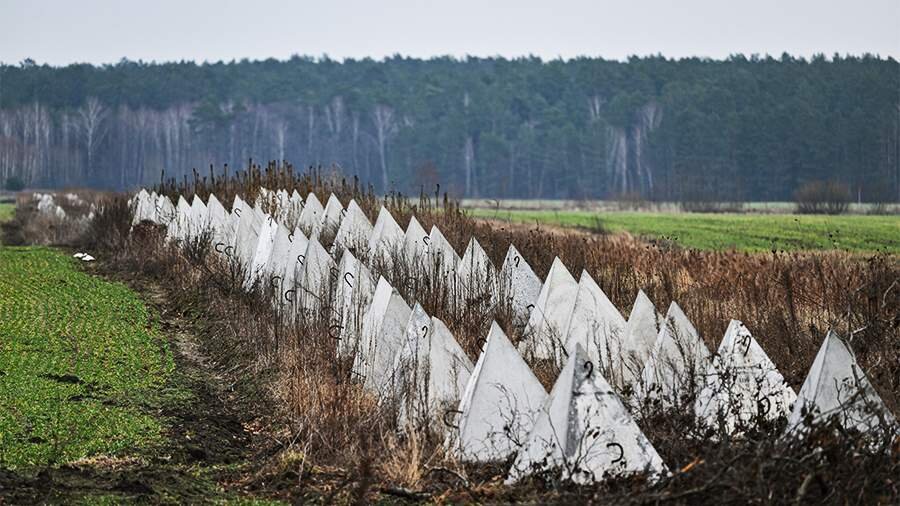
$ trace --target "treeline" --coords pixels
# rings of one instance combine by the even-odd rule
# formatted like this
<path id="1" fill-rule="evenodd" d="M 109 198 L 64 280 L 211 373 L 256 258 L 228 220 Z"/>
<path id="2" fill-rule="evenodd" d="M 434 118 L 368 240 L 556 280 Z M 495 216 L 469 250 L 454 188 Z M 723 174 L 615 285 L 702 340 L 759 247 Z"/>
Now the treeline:
<path id="1" fill-rule="evenodd" d="M 31 186 L 85 185 L 120 188 L 158 182 L 162 171 L 175 177 L 211 166 L 245 166 L 247 160 L 288 159 L 301 166 L 336 164 L 383 189 L 413 191 L 439 183 L 457 195 L 516 198 L 606 198 L 625 195 L 668 200 L 789 200 L 797 187 L 809 181 L 837 181 L 850 187 L 855 197 L 868 201 L 900 201 L 900 64 L 873 56 L 800 59 L 784 55 L 780 58 L 734 56 L 726 60 L 635 58 L 622 62 L 591 58 L 545 61 L 535 58 L 453 58 L 338 61 L 308 58 L 204 64 L 120 62 L 116 65 L 51 67 L 29 61 L 0 67 L 0 181 L 16 176 Z"/>

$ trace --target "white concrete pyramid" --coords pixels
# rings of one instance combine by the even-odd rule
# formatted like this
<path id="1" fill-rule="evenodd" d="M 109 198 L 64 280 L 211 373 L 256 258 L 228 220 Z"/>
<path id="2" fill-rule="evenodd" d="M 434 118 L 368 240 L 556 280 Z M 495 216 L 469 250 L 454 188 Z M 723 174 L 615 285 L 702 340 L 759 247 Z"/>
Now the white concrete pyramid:
<path id="1" fill-rule="evenodd" d="M 272 204 L 274 192 L 264 187 L 260 186 L 257 193 L 256 207 L 263 208 L 263 201 L 267 204 Z"/>
<path id="2" fill-rule="evenodd" d="M 288 228 L 295 227 L 299 224 L 299 218 L 304 206 L 303 198 L 295 189 L 290 196 L 286 204 L 286 207 L 283 212 L 283 218 Z"/>
<path id="3" fill-rule="evenodd" d="M 342 256 L 339 271 L 340 276 L 337 282 L 335 299 L 341 319 L 340 340 L 337 352 L 344 356 L 350 356 L 356 351 L 358 344 L 358 339 L 362 331 L 362 325 L 363 317 L 372 301 L 376 286 L 375 282 L 369 270 L 362 262 L 358 261 L 349 250 L 345 250 Z"/>
<path id="4" fill-rule="evenodd" d="M 672 408 L 680 405 L 681 400 L 697 392 L 702 385 L 702 377 L 706 373 L 709 363 L 709 351 L 693 325 L 674 300 L 670 305 L 654 346 L 642 372 L 642 388 L 644 397 L 658 400 L 663 408 Z"/>
<path id="5" fill-rule="evenodd" d="M 458 409 L 458 430 L 449 436 L 447 442 L 448 450 L 461 460 L 482 462 L 503 460 L 516 451 L 532 428 L 536 414 L 548 395 L 531 370 L 510 342 L 498 324 L 493 322 L 482 352 L 470 377 Z"/>
<path id="6" fill-rule="evenodd" d="M 183 196 L 179 196 L 178 202 L 176 206 L 176 212 L 174 218 L 168 223 L 167 230 L 166 241 L 181 241 L 185 239 L 187 235 L 192 212 L 190 206 Z"/>
<path id="7" fill-rule="evenodd" d="M 230 228 L 228 212 L 214 194 L 210 194 L 207 205 L 210 226 L 212 233 L 212 244 L 216 252 L 223 254 L 225 247 L 231 243 L 228 233 Z"/>
<path id="8" fill-rule="evenodd" d="M 491 304 L 496 301 L 498 290 L 499 274 L 488 256 L 476 239 L 472 236 L 462 258 L 459 263 L 456 274 L 457 286 L 457 302 L 461 304 L 470 304 L 476 300 L 480 300 L 487 304 Z"/>
<path id="9" fill-rule="evenodd" d="M 640 391 L 641 373 L 654 345 L 659 332 L 659 328 L 664 318 L 657 312 L 655 306 L 642 290 L 639 290 L 625 326 L 620 353 L 620 360 L 612 368 L 609 375 L 610 382 L 619 389 L 623 389 L 633 393 Z"/>
<path id="10" fill-rule="evenodd" d="M 246 269 L 249 274 L 252 261 L 255 254 L 259 239 L 259 235 L 265 223 L 265 216 L 254 207 L 250 207 L 245 205 L 238 215 L 240 215 L 237 228 L 234 251 L 234 257 L 239 264 Z"/>
<path id="11" fill-rule="evenodd" d="M 464 351 L 443 322 L 435 317 L 431 317 L 428 326 L 420 326 L 421 321 L 407 327 L 407 344 L 399 356 L 397 369 L 403 374 L 401 412 L 404 417 L 412 416 L 414 422 L 424 421 L 429 425 L 441 418 L 444 413 L 457 407 L 462 397 L 474 366 Z"/>
<path id="12" fill-rule="evenodd" d="M 256 242 L 256 247 L 253 253 L 249 266 L 247 278 L 245 280 L 245 288 L 249 288 L 266 274 L 266 269 L 274 244 L 278 227 L 278 223 L 269 215 L 263 215 L 263 219 Z"/>
<path id="13" fill-rule="evenodd" d="M 329 197 L 322 213 L 320 220 L 316 225 L 314 235 L 318 235 L 328 231 L 333 234 L 338 230 L 344 213 L 344 209 L 339 199 L 332 193 Z"/>
<path id="14" fill-rule="evenodd" d="M 405 339 L 394 358 L 391 366 L 394 376 L 393 380 L 396 394 L 399 394 L 405 390 L 415 390 L 416 384 L 415 354 L 423 340 L 427 339 L 431 324 L 431 318 L 419 303 L 415 303 L 413 307 L 406 325 L 404 333 Z M 401 417 L 406 415 L 402 412 Z"/>
<path id="15" fill-rule="evenodd" d="M 524 446 L 519 453 L 510 471 L 508 482 L 512 483 L 532 473 L 559 469 L 562 478 L 581 484 L 600 482 L 607 478 L 642 473 L 657 477 L 667 472 L 662 459 L 634 421 L 617 395 L 588 356 L 584 349 L 579 345 L 562 370 Z"/>
<path id="16" fill-rule="evenodd" d="M 351 252 L 345 251 L 342 255 L 337 267 L 338 271 L 338 278 L 335 283 L 335 311 L 339 315 L 343 323 L 343 318 L 345 311 L 349 309 L 352 302 L 352 296 L 354 288 L 354 283 L 358 268 L 359 262 Z"/>
<path id="17" fill-rule="evenodd" d="M 132 226 L 136 225 L 146 220 L 153 220 L 154 204 L 149 193 L 144 189 L 142 188 L 134 197 L 131 202 L 133 209 L 133 213 Z"/>
<path id="18" fill-rule="evenodd" d="M 272 248 L 264 270 L 264 278 L 278 278 L 272 280 L 276 283 L 276 300 L 280 302 L 283 291 L 281 287 L 283 275 L 289 264 L 291 259 L 289 255 L 292 243 L 288 229 L 281 224 L 277 222 Z"/>
<path id="19" fill-rule="evenodd" d="M 190 239 L 196 239 L 210 227 L 209 214 L 207 207 L 199 196 L 195 194 L 192 199 L 188 235 Z"/>
<path id="20" fill-rule="evenodd" d="M 299 308 L 299 300 L 296 295 L 297 291 L 297 283 L 306 254 L 309 241 L 298 226 L 294 230 L 288 237 L 290 244 L 287 260 L 282 275 L 282 289 L 281 300 L 282 304 L 294 304 Z"/>
<path id="21" fill-rule="evenodd" d="M 439 229 L 433 224 L 428 238 L 426 267 L 433 278 L 445 280 L 449 285 L 453 280 L 461 258 Z"/>
<path id="22" fill-rule="evenodd" d="M 817 354 L 798 395 L 789 419 L 786 433 L 802 437 L 812 425 L 825 422 L 833 418 L 844 429 L 858 431 L 862 433 L 877 436 L 887 432 L 896 435 L 899 429 L 897 420 L 874 389 L 846 343 L 833 331 L 829 331 Z"/>
<path id="23" fill-rule="evenodd" d="M 385 263 L 388 267 L 392 265 L 393 260 L 392 256 L 399 251 L 402 246 L 405 234 L 403 230 L 397 223 L 389 211 L 383 206 L 382 206 L 372 232 L 369 238 L 368 249 L 370 256 L 370 265 L 378 265 L 379 261 Z"/>
<path id="24" fill-rule="evenodd" d="M 362 329 L 354 364 L 354 370 L 357 377 L 362 379 L 364 386 L 383 398 L 393 396 L 393 368 L 395 357 L 402 350 L 406 337 L 405 332 L 411 310 L 398 292 L 382 277 L 378 282 L 372 302 L 363 318 Z"/>
<path id="25" fill-rule="evenodd" d="M 625 320 L 603 291 L 587 271 L 583 270 L 580 279 L 574 306 L 564 333 L 565 352 L 566 356 L 573 354 L 577 345 L 581 345 L 587 353 L 590 360 L 599 365 L 604 372 L 617 367 L 620 360 L 620 345 L 624 335 Z M 557 360 L 560 365 L 565 362 L 565 357 L 559 356 Z"/>
<path id="26" fill-rule="evenodd" d="M 355 200 L 351 200 L 348 204 L 344 219 L 341 222 L 335 238 L 333 252 L 337 253 L 339 249 L 348 249 L 354 252 L 358 255 L 363 250 L 367 249 L 369 238 L 373 231 L 373 227 Z"/>
<path id="27" fill-rule="evenodd" d="M 303 231 L 311 237 L 324 213 L 324 208 L 314 193 L 310 192 L 305 201 L 301 212 L 299 216 L 299 225 Z"/>
<path id="28" fill-rule="evenodd" d="M 514 246 L 510 244 L 500 272 L 500 291 L 507 299 L 512 309 L 517 325 L 523 325 L 527 324 L 531 311 L 537 301 L 540 294 L 542 284 L 540 278 L 535 274 L 530 266 Z"/>
<path id="29" fill-rule="evenodd" d="M 412 216 L 405 232 L 404 236 L 403 249 L 406 261 L 412 266 L 416 266 L 413 272 L 417 272 L 424 264 L 424 256 L 430 239 L 428 234 L 424 229 L 416 218 Z"/>
<path id="30" fill-rule="evenodd" d="M 290 196 L 284 189 L 280 189 L 275 191 L 270 202 L 274 205 L 273 213 L 278 221 L 284 223 L 288 218 Z"/>
<path id="31" fill-rule="evenodd" d="M 309 239 L 303 263 L 297 280 L 297 296 L 300 302 L 300 309 L 309 314 L 314 314 L 322 308 L 328 301 L 331 286 L 330 279 L 332 270 L 337 271 L 334 261 L 317 239 L 314 237 Z"/>
<path id="32" fill-rule="evenodd" d="M 161 225 L 166 225 L 174 218 L 176 211 L 174 206 L 168 197 L 164 195 L 156 195 L 155 212 L 153 219 L 154 222 Z"/>
<path id="33" fill-rule="evenodd" d="M 704 384 L 695 403 L 695 413 L 699 421 L 708 427 L 722 430 L 729 434 L 735 434 L 752 425 L 759 419 L 774 420 L 788 416 L 796 399 L 796 394 L 746 327 L 739 321 L 732 319 L 704 379 Z"/>
<path id="34" fill-rule="evenodd" d="M 564 344 L 562 340 L 577 296 L 579 284 L 557 256 L 553 262 L 540 292 L 536 303 L 530 314 L 525 330 L 525 338 L 519 344 L 519 350 L 523 355 L 537 359 L 551 359 L 556 357 L 556 350 Z"/>
<path id="35" fill-rule="evenodd" d="M 235 256 L 234 250 L 237 245 L 237 241 L 238 231 L 240 223 L 240 219 L 243 214 L 245 209 L 249 209 L 249 207 L 239 196 L 235 195 L 229 216 L 230 227 L 229 236 L 232 240 L 231 244 L 227 245 L 231 247 L 231 256 Z"/>

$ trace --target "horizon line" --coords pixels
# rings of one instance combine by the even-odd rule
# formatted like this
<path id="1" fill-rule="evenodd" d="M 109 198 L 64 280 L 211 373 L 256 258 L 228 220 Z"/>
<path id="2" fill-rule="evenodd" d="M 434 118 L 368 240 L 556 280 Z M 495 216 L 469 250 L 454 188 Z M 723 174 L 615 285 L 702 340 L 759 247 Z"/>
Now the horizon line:
<path id="1" fill-rule="evenodd" d="M 315 63 L 350 63 L 367 62 L 384 63 L 396 60 L 419 60 L 427 62 L 448 59 L 455 62 L 466 62 L 472 60 L 539 61 L 543 64 L 561 62 L 566 63 L 583 60 L 594 60 L 607 62 L 628 63 L 632 60 L 659 59 L 671 62 L 689 61 L 718 62 L 727 62 L 743 59 L 750 61 L 783 60 L 786 56 L 795 61 L 808 63 L 821 60 L 832 62 L 838 59 L 862 59 L 871 58 L 886 62 L 899 61 L 892 55 L 882 55 L 877 52 L 865 52 L 856 54 L 835 52 L 830 55 L 820 52 L 804 55 L 792 54 L 786 50 L 777 55 L 769 53 L 750 53 L 734 52 L 725 57 L 715 57 L 698 55 L 686 56 L 665 56 L 661 52 L 644 54 L 632 54 L 622 58 L 611 58 L 600 55 L 592 55 L 584 54 L 575 56 L 546 58 L 532 53 L 512 56 L 506 55 L 476 55 L 472 54 L 456 55 L 447 53 L 427 56 L 416 56 L 394 53 L 390 55 L 333 57 L 325 53 L 319 56 L 295 53 L 285 58 L 272 56 L 263 58 L 255 57 L 233 57 L 229 60 L 188 59 L 172 60 L 133 60 L 125 55 L 115 62 L 74 61 L 62 64 L 43 62 L 27 57 L 15 63 L 0 61 L 0 67 L 39 67 L 62 68 L 87 65 L 100 68 L 111 67 L 127 63 L 161 66 L 176 64 L 192 64 L 200 66 L 242 63 L 262 63 L 274 61 L 282 64 L 297 60 L 303 60 Z"/>

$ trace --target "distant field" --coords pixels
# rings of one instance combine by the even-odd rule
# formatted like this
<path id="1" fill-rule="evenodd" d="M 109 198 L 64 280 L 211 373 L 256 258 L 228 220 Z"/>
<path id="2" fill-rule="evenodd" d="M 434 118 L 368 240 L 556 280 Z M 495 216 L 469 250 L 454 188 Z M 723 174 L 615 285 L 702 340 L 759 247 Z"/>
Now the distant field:
<path id="1" fill-rule="evenodd" d="M 549 224 L 570 227 L 594 228 L 599 221 L 605 229 L 613 232 L 624 231 L 640 236 L 668 239 L 685 247 L 710 250 L 733 249 L 744 251 L 797 250 L 826 250 L 837 249 L 858 252 L 882 251 L 900 254 L 900 216 L 872 216 L 860 215 L 818 216 L 783 214 L 706 214 L 625 212 L 555 211 L 469 209 L 475 216 L 520 222 Z"/>
<path id="2" fill-rule="evenodd" d="M 62 253 L 44 248 L 0 248 L 0 468 L 14 468 L 60 464 L 88 456 L 145 447 L 159 440 L 161 427 L 157 419 L 147 414 L 154 390 L 165 382 L 173 367 L 173 360 L 150 321 L 147 309 L 134 293 L 123 285 L 107 282 L 77 270 L 73 259 Z"/>
<path id="3" fill-rule="evenodd" d="M 463 208 L 482 209 L 521 210 L 540 211 L 554 210 L 563 211 L 621 212 L 628 211 L 655 212 L 665 213 L 682 211 L 680 204 L 675 202 L 636 201 L 592 200 L 532 199 L 462 199 L 461 204 Z M 737 204 L 727 203 L 726 207 L 739 206 L 735 211 L 741 213 L 772 214 L 790 214 L 795 212 L 796 204 L 792 202 L 745 202 Z M 848 209 L 848 214 L 869 214 L 877 208 L 876 204 L 866 203 L 850 203 Z M 895 214 L 900 213 L 900 203 L 882 204 L 881 209 Z"/>

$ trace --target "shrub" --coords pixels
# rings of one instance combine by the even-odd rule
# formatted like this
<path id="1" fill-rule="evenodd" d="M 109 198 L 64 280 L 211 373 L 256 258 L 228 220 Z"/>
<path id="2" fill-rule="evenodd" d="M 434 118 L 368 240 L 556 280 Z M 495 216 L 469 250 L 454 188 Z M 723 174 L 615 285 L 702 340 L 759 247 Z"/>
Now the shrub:
<path id="1" fill-rule="evenodd" d="M 797 206 L 797 212 L 803 214 L 841 214 L 847 211 L 851 198 L 849 188 L 844 184 L 833 181 L 811 181 L 800 186 L 794 193 L 794 199 Z"/>

